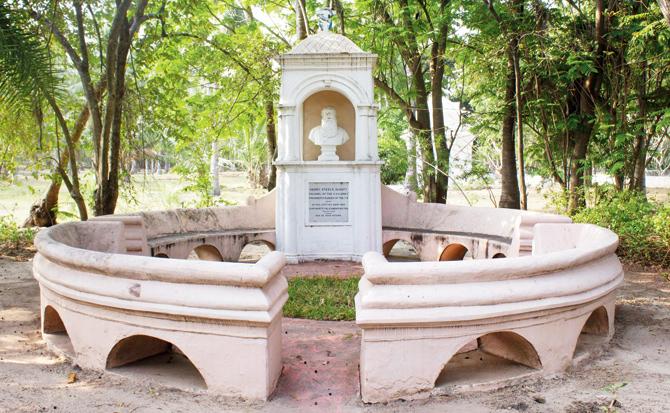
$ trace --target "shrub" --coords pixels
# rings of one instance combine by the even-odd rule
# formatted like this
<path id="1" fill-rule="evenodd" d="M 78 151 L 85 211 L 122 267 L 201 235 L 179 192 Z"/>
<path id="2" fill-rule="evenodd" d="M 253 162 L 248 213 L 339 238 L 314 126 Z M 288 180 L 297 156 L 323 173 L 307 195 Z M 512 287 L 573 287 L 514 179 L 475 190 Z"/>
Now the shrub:
<path id="1" fill-rule="evenodd" d="M 407 150 L 403 141 L 399 138 L 386 137 L 382 136 L 379 141 L 379 158 L 385 162 L 381 168 L 381 180 L 383 184 L 388 185 L 402 183 L 408 168 L 407 155 Z"/>
<path id="2" fill-rule="evenodd" d="M 647 266 L 660 266 L 665 268 L 670 267 L 670 205 L 648 200 L 643 194 L 631 191 L 618 192 L 608 187 L 600 190 L 594 200 L 594 205 L 584 209 L 575 214 L 573 218 L 575 222 L 593 223 L 610 229 L 619 235 L 620 243 L 618 253 L 625 260 Z"/>
<path id="3" fill-rule="evenodd" d="M 0 247 L 3 249 L 12 249 L 17 250 L 28 245 L 32 244 L 36 231 L 32 228 L 20 228 L 16 223 L 13 217 L 8 215 L 0 216 Z"/>

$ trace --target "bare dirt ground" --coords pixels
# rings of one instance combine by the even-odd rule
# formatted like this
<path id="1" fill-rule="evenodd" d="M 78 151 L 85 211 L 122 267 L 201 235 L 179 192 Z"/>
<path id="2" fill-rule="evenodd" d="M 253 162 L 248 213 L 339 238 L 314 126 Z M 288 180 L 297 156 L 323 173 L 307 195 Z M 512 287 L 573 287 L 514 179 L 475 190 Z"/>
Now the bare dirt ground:
<path id="1" fill-rule="evenodd" d="M 599 357 L 585 362 L 570 372 L 547 379 L 533 381 L 496 391 L 368 406 L 360 402 L 358 391 L 358 353 L 360 334 L 353 322 L 323 322 L 290 319 L 284 320 L 284 371 L 274 396 L 269 402 L 247 402 L 209 395 L 201 391 L 185 391 L 163 386 L 149 379 L 138 380 L 113 373 L 83 370 L 70 362 L 49 352 L 39 334 L 39 291 L 30 269 L 31 263 L 9 258 L 1 258 L 0 266 L 0 412 L 123 412 L 296 411 L 412 411 L 423 412 L 442 411 L 471 413 L 520 411 L 531 412 L 600 412 L 611 406 L 611 411 L 632 412 L 667 412 L 670 408 L 670 358 L 667 350 L 670 343 L 670 283 L 657 274 L 634 271 L 627 271 L 625 284 L 620 291 L 616 319 L 616 333 L 609 349 Z M 68 385 L 69 373 L 76 373 L 77 381 Z"/>

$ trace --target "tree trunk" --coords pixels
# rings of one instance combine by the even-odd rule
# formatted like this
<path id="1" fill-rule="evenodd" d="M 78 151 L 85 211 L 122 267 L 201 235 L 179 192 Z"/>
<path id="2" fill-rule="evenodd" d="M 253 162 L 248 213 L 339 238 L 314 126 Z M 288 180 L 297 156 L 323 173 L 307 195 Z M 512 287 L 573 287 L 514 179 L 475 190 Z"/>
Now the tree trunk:
<path id="1" fill-rule="evenodd" d="M 584 190 L 584 174 L 587 151 L 590 138 L 590 130 L 586 126 L 582 126 L 582 130 L 575 133 L 574 138 L 575 143 L 573 149 L 570 170 L 570 188 L 568 204 L 568 211 L 572 214 L 580 208 L 585 207 Z"/>
<path id="2" fill-rule="evenodd" d="M 433 143 L 433 155 L 436 168 L 434 168 L 435 180 L 435 190 L 432 196 L 431 202 L 442 203 L 446 204 L 449 180 L 448 176 L 450 167 L 449 160 L 449 152 L 446 143 L 446 139 L 442 97 L 443 99 L 442 86 L 442 76 L 440 73 L 438 81 L 434 75 L 431 80 L 431 91 Z"/>
<path id="3" fill-rule="evenodd" d="M 57 224 L 57 218 L 56 214 L 59 198 L 59 192 L 62 184 L 62 180 L 57 169 L 52 173 L 51 182 L 44 197 L 34 203 L 31 207 L 29 215 L 23 223 L 23 227 L 47 227 Z M 80 112 L 71 135 L 72 143 L 76 145 L 82 135 L 89 118 L 90 113 L 87 106 L 84 106 Z M 69 163 L 69 151 L 64 151 L 60 153 L 59 165 L 65 165 Z"/>
<path id="4" fill-rule="evenodd" d="M 295 0 L 294 9 L 295 7 L 295 14 L 296 34 L 298 41 L 305 39 L 308 36 L 307 23 L 305 4 L 305 0 Z"/>
<path id="5" fill-rule="evenodd" d="M 568 206 L 568 212 L 572 214 L 585 205 L 584 194 L 584 171 L 589 143 L 593 129 L 596 103 L 600 99 L 599 92 L 603 77 L 604 58 L 607 46 L 604 9 L 605 11 L 604 0 L 596 0 L 594 32 L 594 39 L 597 45 L 594 55 L 595 66 L 599 71 L 589 74 L 585 79 L 576 82 L 574 90 L 577 96 L 579 122 L 577 128 L 573 133 L 574 140 L 570 170 L 570 182 Z"/>
<path id="6" fill-rule="evenodd" d="M 524 139 L 523 132 L 523 120 L 522 111 L 523 109 L 521 92 L 522 76 L 520 68 L 519 46 L 518 39 L 514 38 L 513 45 L 512 54 L 515 79 L 515 106 L 516 118 L 517 140 L 518 174 L 520 193 L 520 207 L 524 210 L 528 210 L 525 177 Z"/>
<path id="7" fill-rule="evenodd" d="M 339 27 L 340 33 L 344 36 L 346 36 L 345 29 L 345 11 L 343 6 L 341 0 L 334 0 L 333 3 L 333 7 L 338 17 L 339 21 Z"/>
<path id="8" fill-rule="evenodd" d="M 400 136 L 403 141 L 404 141 L 407 153 L 407 170 L 403 182 L 403 187 L 406 192 L 416 194 L 418 189 L 417 176 L 417 152 L 415 139 L 411 131 L 411 130 Z"/>
<path id="9" fill-rule="evenodd" d="M 113 51 L 115 63 L 112 82 L 108 81 L 109 85 L 109 90 L 106 114 L 105 130 L 110 124 L 109 145 L 109 153 L 102 162 L 108 166 L 102 170 L 107 170 L 107 175 L 102 175 L 96 188 L 95 216 L 113 214 L 118 200 L 118 184 L 120 156 L 122 118 L 125 90 L 125 79 L 127 59 L 131 41 L 129 24 L 124 14 L 120 29 L 118 42 Z"/>
<path id="10" fill-rule="evenodd" d="M 444 55 L 446 47 L 446 39 L 449 28 L 448 19 L 443 19 L 443 23 L 440 24 L 436 38 L 432 39 L 430 65 L 432 117 L 433 149 L 434 161 L 436 166 L 435 171 L 435 190 L 431 202 L 446 203 L 449 183 L 450 157 L 450 146 L 447 145 L 443 108 L 443 85 L 445 66 L 445 60 Z M 440 13 L 444 15 L 447 4 L 447 0 L 442 0 L 440 4 Z"/>
<path id="11" fill-rule="evenodd" d="M 508 60 L 508 73 L 505 92 L 505 105 L 502 123 L 502 156 L 501 179 L 501 194 L 499 203 L 499 207 L 503 208 L 520 209 L 520 195 L 518 181 L 517 170 L 514 126 L 516 113 L 515 108 L 515 101 L 516 79 L 514 69 L 514 64 L 512 55 L 513 45 L 511 41 L 507 49 Z"/>
<path id="12" fill-rule="evenodd" d="M 270 191 L 274 189 L 276 185 L 276 166 L 273 164 L 276 157 L 277 148 L 275 118 L 274 103 L 270 97 L 267 97 L 265 102 L 266 122 L 266 133 L 269 170 L 267 186 L 267 190 Z"/>
<path id="13" fill-rule="evenodd" d="M 637 133 L 633 154 L 632 165 L 633 165 L 630 176 L 629 188 L 636 191 L 645 192 L 646 188 L 646 161 L 648 144 L 647 121 L 647 98 L 646 94 L 647 70 L 647 65 L 643 61 L 642 66 L 642 75 L 637 88 L 637 92 L 638 116 L 642 123 Z"/>
<path id="14" fill-rule="evenodd" d="M 219 196 L 221 193 L 219 175 L 219 153 L 218 140 L 215 139 L 211 145 L 210 169 L 211 183 L 212 186 L 211 191 L 212 196 Z"/>
<path id="15" fill-rule="evenodd" d="M 665 18 L 666 23 L 670 26 L 670 0 L 658 0 L 659 5 L 662 13 Z"/>

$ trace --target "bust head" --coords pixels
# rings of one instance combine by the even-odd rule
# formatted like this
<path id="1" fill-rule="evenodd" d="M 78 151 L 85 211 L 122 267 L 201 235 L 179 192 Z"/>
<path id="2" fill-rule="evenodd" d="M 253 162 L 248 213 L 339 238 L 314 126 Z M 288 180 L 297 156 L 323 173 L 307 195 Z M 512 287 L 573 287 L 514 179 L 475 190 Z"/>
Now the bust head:
<path id="1" fill-rule="evenodd" d="M 337 160 L 338 158 L 335 154 L 335 147 L 342 144 L 347 141 L 349 137 L 346 131 L 337 125 L 337 116 L 336 109 L 331 106 L 325 106 L 321 111 L 321 122 L 320 126 L 314 127 L 309 134 L 309 140 L 317 145 L 321 146 L 322 153 L 319 157 L 320 160 Z"/>
<path id="2" fill-rule="evenodd" d="M 321 138 L 326 139 L 330 137 L 334 137 L 337 133 L 338 129 L 336 109 L 331 106 L 327 106 L 322 109 L 321 114 L 321 125 L 320 134 Z"/>
<path id="3" fill-rule="evenodd" d="M 336 110 L 334 107 L 330 106 L 325 106 L 321 111 L 322 122 L 325 120 L 331 120 L 331 119 L 336 121 Z"/>

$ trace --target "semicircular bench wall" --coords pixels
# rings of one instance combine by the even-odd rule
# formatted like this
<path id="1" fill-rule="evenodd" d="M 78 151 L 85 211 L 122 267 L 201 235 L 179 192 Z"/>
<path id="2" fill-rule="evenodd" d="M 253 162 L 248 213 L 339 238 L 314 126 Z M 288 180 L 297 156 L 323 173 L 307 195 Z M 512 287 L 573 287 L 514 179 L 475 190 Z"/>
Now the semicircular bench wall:
<path id="1" fill-rule="evenodd" d="M 38 251 L 34 259 L 33 272 L 40 286 L 43 335 L 48 339 L 48 332 L 68 331 L 76 363 L 85 368 L 100 369 L 133 361 L 165 350 L 166 342 L 176 346 L 196 367 L 210 391 L 226 395 L 254 399 L 266 399 L 272 393 L 281 372 L 281 309 L 288 297 L 286 279 L 278 273 L 285 264 L 284 255 L 277 251 L 268 254 L 255 264 L 227 263 L 203 261 L 169 260 L 146 256 L 148 246 L 139 241 L 144 235 L 141 221 L 135 216 L 110 216 L 86 222 L 65 223 L 39 232 L 35 242 Z M 131 337 L 140 337 L 128 355 L 111 354 L 118 344 Z"/>
<path id="2" fill-rule="evenodd" d="M 529 255 L 533 240 L 533 227 L 539 223 L 571 223 L 570 218 L 559 215 L 499 208 L 473 207 L 418 202 L 412 197 L 401 194 L 386 186 L 382 186 L 382 235 L 383 251 L 386 256 L 396 241 L 403 240 L 412 245 L 421 261 L 439 261 L 446 247 L 453 244 L 460 244 L 468 250 L 468 256 L 474 259 L 488 259 L 500 254 L 510 257 Z"/>
<path id="3" fill-rule="evenodd" d="M 541 224 L 534 225 L 532 256 L 485 260 L 442 262 L 389 262 L 380 253 L 372 252 L 364 255 L 363 264 L 365 273 L 359 284 L 359 292 L 356 297 L 356 322 L 362 330 L 360 370 L 362 399 L 366 402 L 382 402 L 397 399 L 410 399 L 430 393 L 448 361 L 457 353 L 473 343 L 477 343 L 483 352 L 535 368 L 539 374 L 555 373 L 570 366 L 580 332 L 590 327 L 587 322 L 598 309 L 605 308 L 608 326 L 605 330 L 608 340 L 613 333 L 614 307 L 616 289 L 623 280 L 622 267 L 615 253 L 619 238 L 609 230 L 586 224 Z M 519 351 L 525 341 L 534 351 Z"/>

